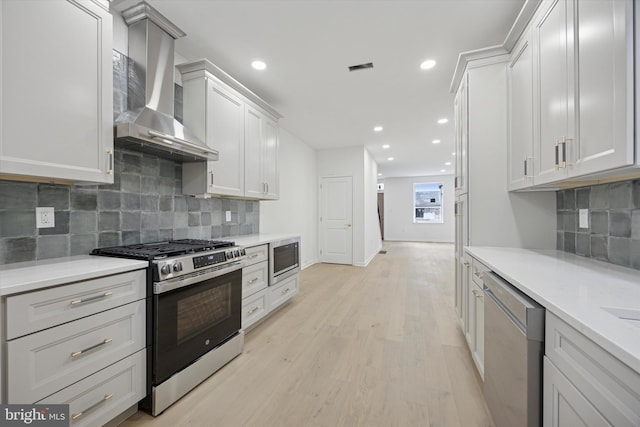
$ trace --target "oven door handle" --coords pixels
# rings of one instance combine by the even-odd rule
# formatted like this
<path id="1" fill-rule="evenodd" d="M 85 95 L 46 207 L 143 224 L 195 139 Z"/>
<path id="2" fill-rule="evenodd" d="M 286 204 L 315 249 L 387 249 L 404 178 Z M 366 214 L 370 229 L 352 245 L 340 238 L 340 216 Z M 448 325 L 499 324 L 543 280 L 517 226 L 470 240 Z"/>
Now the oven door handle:
<path id="1" fill-rule="evenodd" d="M 223 267 L 215 268 L 211 269 L 206 272 L 200 272 L 185 276 L 154 283 L 153 290 L 153 294 L 159 294 L 183 287 L 188 286 L 227 274 L 242 268 L 246 262 L 243 259 L 242 261 L 238 261 L 227 264 Z"/>

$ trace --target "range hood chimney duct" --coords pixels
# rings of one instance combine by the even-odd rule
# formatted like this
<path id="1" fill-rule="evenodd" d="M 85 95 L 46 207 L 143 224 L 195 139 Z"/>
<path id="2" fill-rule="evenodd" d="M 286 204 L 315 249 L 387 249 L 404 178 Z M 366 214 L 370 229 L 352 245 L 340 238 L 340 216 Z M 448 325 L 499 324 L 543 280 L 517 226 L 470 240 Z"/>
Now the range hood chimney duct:
<path id="1" fill-rule="evenodd" d="M 186 34 L 145 2 L 141 2 L 123 11 L 122 15 L 129 28 L 129 53 L 130 65 L 128 88 L 128 110 L 117 117 L 115 121 L 115 143 L 123 147 L 133 149 L 180 161 L 195 161 L 218 160 L 218 152 L 208 147 L 178 121 L 174 117 L 174 41 Z"/>

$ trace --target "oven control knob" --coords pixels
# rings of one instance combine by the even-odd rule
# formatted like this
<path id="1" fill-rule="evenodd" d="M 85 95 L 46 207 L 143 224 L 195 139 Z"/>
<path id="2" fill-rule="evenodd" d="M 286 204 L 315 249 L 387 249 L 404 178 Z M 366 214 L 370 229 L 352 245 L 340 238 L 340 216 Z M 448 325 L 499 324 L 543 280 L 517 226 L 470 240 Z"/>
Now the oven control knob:
<path id="1" fill-rule="evenodd" d="M 175 272 L 179 272 L 183 270 L 183 266 L 182 262 L 178 262 L 173 265 L 173 271 Z"/>
<path id="2" fill-rule="evenodd" d="M 233 251 L 230 251 L 226 253 L 227 260 L 228 259 L 232 259 L 234 256 Z"/>
<path id="3" fill-rule="evenodd" d="M 161 273 L 166 274 L 170 274 L 172 271 L 171 265 L 167 264 L 166 264 L 161 267 Z"/>
<path id="4" fill-rule="evenodd" d="M 241 256 L 245 256 L 246 254 L 246 253 L 245 249 L 241 249 L 240 252 Z"/>

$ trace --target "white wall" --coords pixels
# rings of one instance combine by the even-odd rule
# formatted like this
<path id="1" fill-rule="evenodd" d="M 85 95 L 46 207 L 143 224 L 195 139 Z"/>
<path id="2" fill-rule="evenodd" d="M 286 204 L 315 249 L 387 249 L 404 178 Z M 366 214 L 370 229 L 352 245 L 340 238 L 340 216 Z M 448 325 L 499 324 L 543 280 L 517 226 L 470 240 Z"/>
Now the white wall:
<path id="1" fill-rule="evenodd" d="M 377 221 L 377 203 L 373 204 L 371 198 L 375 199 L 377 195 L 376 184 L 377 166 L 367 151 L 362 147 L 348 147 L 343 148 L 318 151 L 318 180 L 323 177 L 332 177 L 349 176 L 353 177 L 353 264 L 359 266 L 366 266 L 377 253 L 381 247 L 380 233 L 372 228 L 373 223 L 371 219 L 374 215 Z"/>
<path id="2" fill-rule="evenodd" d="M 382 248 L 382 242 L 378 212 L 377 201 L 377 164 L 369 152 L 365 148 L 364 153 L 364 216 L 364 238 L 365 264 L 366 266 Z"/>
<path id="3" fill-rule="evenodd" d="M 454 179 L 453 175 L 443 175 L 441 176 L 430 176 L 403 178 L 385 178 L 384 183 L 384 198 L 385 240 L 396 241 L 455 242 L 455 217 L 454 208 L 455 198 Z M 440 224 L 413 223 L 413 183 L 443 183 L 443 216 L 444 222 Z"/>
<path id="4" fill-rule="evenodd" d="M 260 233 L 290 233 L 301 234 L 301 263 L 303 269 L 318 262 L 318 192 L 316 164 L 316 151 L 284 129 L 280 128 L 280 143 L 278 155 L 278 160 L 280 175 L 280 198 L 276 201 L 260 201 Z"/>

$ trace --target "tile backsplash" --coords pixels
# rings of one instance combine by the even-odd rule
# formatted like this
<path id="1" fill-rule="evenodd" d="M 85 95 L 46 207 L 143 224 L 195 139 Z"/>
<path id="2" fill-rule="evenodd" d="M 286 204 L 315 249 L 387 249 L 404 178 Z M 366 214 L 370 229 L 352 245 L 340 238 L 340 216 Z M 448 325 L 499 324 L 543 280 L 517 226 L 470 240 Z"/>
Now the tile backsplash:
<path id="1" fill-rule="evenodd" d="M 564 251 L 640 270 L 640 179 L 557 191 L 557 248 Z M 588 213 L 588 227 L 580 227 L 579 217 L 580 209 L 586 209 Z"/>
<path id="2" fill-rule="evenodd" d="M 75 186 L 6 181 L 0 180 L 0 264 L 51 258 L 71 255 L 88 254 L 93 248 L 184 238 L 214 239 L 259 232 L 259 202 L 216 198 L 202 199 L 181 194 L 182 168 L 181 163 L 150 155 L 116 148 L 114 185 Z M 55 207 L 55 228 L 36 228 L 35 207 Z M 224 211 L 231 211 L 231 222 L 225 222 Z"/>

